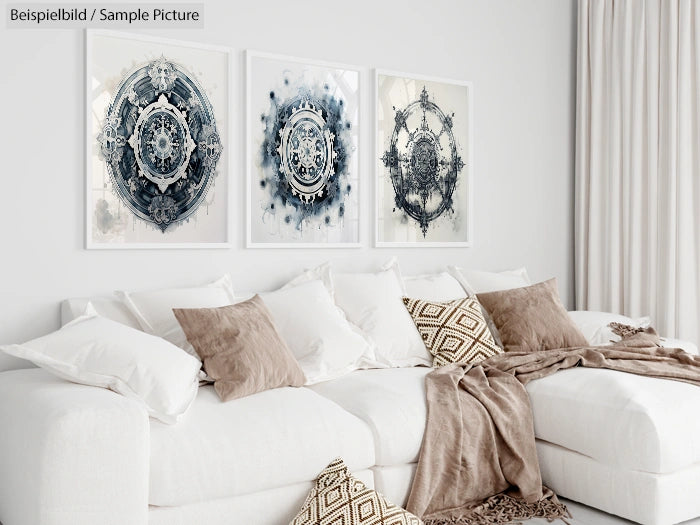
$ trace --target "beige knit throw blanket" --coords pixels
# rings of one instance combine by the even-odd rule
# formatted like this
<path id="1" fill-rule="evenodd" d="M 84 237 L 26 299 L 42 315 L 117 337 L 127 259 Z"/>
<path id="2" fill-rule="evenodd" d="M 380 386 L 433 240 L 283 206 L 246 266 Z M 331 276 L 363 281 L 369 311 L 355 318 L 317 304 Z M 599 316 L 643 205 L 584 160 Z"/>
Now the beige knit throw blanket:
<path id="1" fill-rule="evenodd" d="M 543 486 L 536 452 L 532 413 L 525 385 L 530 381 L 573 367 L 604 368 L 646 376 L 687 382 L 700 386 L 700 357 L 690 355 L 678 349 L 652 347 L 654 334 L 645 333 L 615 346 L 549 350 L 532 353 L 508 353 L 497 355 L 477 365 L 450 365 L 434 371 L 426 377 L 428 413 L 426 428 L 415 477 L 406 509 L 423 519 L 426 525 L 466 524 L 498 524 L 538 517 L 551 521 L 569 516 L 568 511 L 552 491 Z M 636 343 L 645 347 L 624 346 Z"/>

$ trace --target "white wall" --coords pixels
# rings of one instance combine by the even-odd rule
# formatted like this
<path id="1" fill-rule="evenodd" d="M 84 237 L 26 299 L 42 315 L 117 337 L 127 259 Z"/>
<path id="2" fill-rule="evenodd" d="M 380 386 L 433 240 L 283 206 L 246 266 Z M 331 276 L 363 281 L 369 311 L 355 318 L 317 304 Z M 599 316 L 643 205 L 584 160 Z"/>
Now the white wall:
<path id="1" fill-rule="evenodd" d="M 229 250 L 177 251 L 84 251 L 84 33 L 70 30 L 10 30 L 0 27 L 0 108 L 2 165 L 0 179 L 0 342 L 16 342 L 45 333 L 59 326 L 58 302 L 65 297 L 132 289 L 202 282 L 229 271 L 238 289 L 252 290 L 275 287 L 300 269 L 330 259 L 341 269 L 370 269 L 397 254 L 405 273 L 435 271 L 452 262 L 479 269 L 499 270 L 525 265 L 536 280 L 557 276 L 564 303 L 573 304 L 573 161 L 575 88 L 575 0 L 358 0 L 343 3 L 324 0 L 249 0 L 245 2 L 207 0 L 205 30 L 149 31 L 153 35 L 232 46 L 237 54 L 236 80 L 233 86 L 234 131 L 232 168 L 234 248 Z M 468 249 L 371 249 L 371 216 L 362 228 L 363 248 L 352 250 L 248 250 L 244 247 L 244 134 L 243 53 L 245 48 L 472 81 L 475 86 L 475 247 Z M 367 153 L 361 157 L 362 204 L 371 203 L 372 159 Z M 372 136 L 366 132 L 359 146 L 370 148 Z M 363 120 L 370 123 L 371 115 L 367 105 Z M 363 78 L 369 94 L 370 77 Z"/>

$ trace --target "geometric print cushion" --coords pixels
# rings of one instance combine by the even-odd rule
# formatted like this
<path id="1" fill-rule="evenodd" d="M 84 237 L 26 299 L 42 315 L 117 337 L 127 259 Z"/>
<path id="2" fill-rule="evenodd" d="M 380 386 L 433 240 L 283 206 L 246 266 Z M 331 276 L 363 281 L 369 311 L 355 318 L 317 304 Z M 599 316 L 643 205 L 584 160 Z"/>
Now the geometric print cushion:
<path id="1" fill-rule="evenodd" d="M 299 512 L 289 525 L 423 525 L 422 521 L 417 517 L 389 502 L 379 493 L 366 487 L 362 482 L 350 475 L 347 467 L 339 457 L 333 461 L 322 471 Z"/>
<path id="2" fill-rule="evenodd" d="M 403 301 L 411 316 L 427 348 L 434 357 L 433 366 L 438 367 L 452 363 L 473 364 L 497 354 L 502 353 L 502 349 L 496 344 L 482 314 L 481 306 L 476 296 L 445 302 L 437 302 L 404 297 Z"/>

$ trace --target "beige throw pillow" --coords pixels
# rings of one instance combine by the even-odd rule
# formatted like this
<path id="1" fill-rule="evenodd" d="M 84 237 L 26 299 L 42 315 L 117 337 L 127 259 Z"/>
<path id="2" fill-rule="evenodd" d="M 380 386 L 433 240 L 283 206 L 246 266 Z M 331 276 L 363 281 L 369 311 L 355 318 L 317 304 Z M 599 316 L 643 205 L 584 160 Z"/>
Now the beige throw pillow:
<path id="1" fill-rule="evenodd" d="M 224 402 L 270 389 L 286 386 L 302 386 L 305 381 L 303 372 L 288 347 L 280 337 L 273 323 L 270 313 L 260 297 L 256 295 L 251 299 L 237 304 L 215 308 L 187 309 L 173 309 L 175 316 L 203 363 L 204 370 L 214 381 L 215 390 Z"/>
<path id="2" fill-rule="evenodd" d="M 556 279 L 521 288 L 478 294 L 478 300 L 487 310 L 498 330 L 506 352 L 531 352 L 543 350 L 587 346 L 587 340 L 569 316 L 559 297 Z"/>
<path id="3" fill-rule="evenodd" d="M 363 525 L 421 525 L 422 521 L 418 517 L 391 503 L 379 493 L 366 487 L 361 481 L 350 475 L 342 459 L 336 459 L 321 472 L 301 509 L 289 525 L 315 525 L 324 524 Z"/>
<path id="4" fill-rule="evenodd" d="M 411 316 L 427 348 L 434 357 L 432 366 L 437 367 L 452 363 L 472 364 L 502 352 L 500 348 L 495 342 L 481 311 L 481 306 L 475 296 L 446 302 L 438 302 L 404 297 L 403 301 Z"/>

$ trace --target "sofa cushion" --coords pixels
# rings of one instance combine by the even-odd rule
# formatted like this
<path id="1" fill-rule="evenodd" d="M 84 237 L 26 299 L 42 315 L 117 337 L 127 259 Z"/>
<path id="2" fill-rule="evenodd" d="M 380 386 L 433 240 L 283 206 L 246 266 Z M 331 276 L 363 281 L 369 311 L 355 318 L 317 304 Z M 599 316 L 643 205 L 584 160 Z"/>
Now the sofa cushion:
<path id="1" fill-rule="evenodd" d="M 212 500 L 174 507 L 150 507 L 148 515 L 148 525 L 192 525 L 196 524 L 215 525 L 288 525 L 289 521 L 305 500 L 315 481 L 308 481 L 244 495 Z M 367 469 L 352 474 L 370 488 L 374 488 L 374 475 L 372 470 Z"/>
<path id="2" fill-rule="evenodd" d="M 548 377 L 533 381 L 527 385 L 533 409 L 536 437 L 575 451 L 612 466 L 654 473 L 669 473 L 700 461 L 700 388 L 689 384 L 634 375 L 610 370 L 576 368 L 558 372 Z"/>
<path id="3" fill-rule="evenodd" d="M 558 372 L 548 377 L 530 382 L 527 387 L 533 409 L 536 437 L 580 453 L 616 467 L 655 473 L 672 472 L 700 461 L 700 420 L 697 416 L 700 405 L 700 388 L 686 383 L 645 377 L 609 370 L 577 368 Z M 423 368 L 357 371 L 335 381 L 313 385 L 312 389 L 335 402 L 367 423 L 374 434 L 376 446 L 376 464 L 381 467 L 417 462 L 423 434 L 426 414 L 424 378 L 431 370 Z"/>
<path id="4" fill-rule="evenodd" d="M 567 501 L 567 506 L 575 517 L 575 524 L 596 525 L 633 525 L 633 522 L 646 525 L 668 525 L 673 524 L 698 525 L 700 512 L 700 463 L 668 474 L 655 474 L 616 467 L 538 439 L 536 445 L 538 457 L 540 461 L 543 483 L 555 490 L 559 497 L 577 502 Z M 626 520 L 617 519 L 608 514 L 614 514 Z M 582 507 L 579 503 L 585 503 L 586 507 Z"/>
<path id="5" fill-rule="evenodd" d="M 366 424 L 331 401 L 306 388 L 282 388 L 270 390 L 225 403 L 221 402 L 211 386 L 200 388 L 198 396 L 186 416 L 177 426 L 166 426 L 155 421 L 151 422 L 150 504 L 162 506 L 184 504 L 251 493 L 315 479 L 319 472 L 335 457 L 343 456 L 352 472 L 375 465 L 373 434 Z"/>
<path id="6" fill-rule="evenodd" d="M 384 495 L 391 501 L 402 507 L 406 506 L 417 467 L 417 463 L 388 466 L 377 466 L 372 469 L 374 475 L 375 489 Z"/>
<path id="7" fill-rule="evenodd" d="M 357 371 L 334 381 L 314 385 L 309 388 L 333 401 L 365 422 L 373 430 L 376 446 L 376 465 L 393 465 L 417 462 L 424 430 L 426 416 L 425 383 L 424 378 L 433 369 L 420 367 L 410 368 L 370 370 Z"/>

